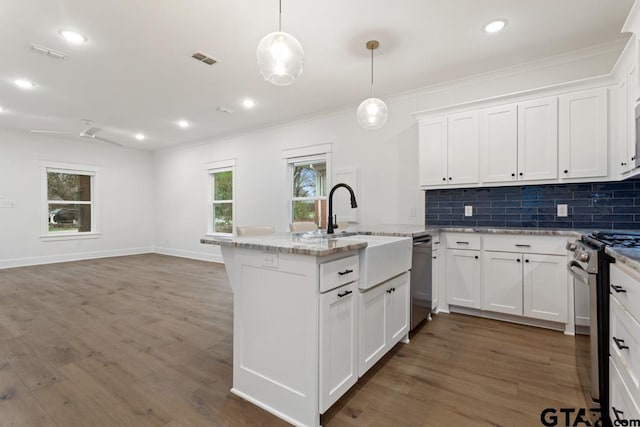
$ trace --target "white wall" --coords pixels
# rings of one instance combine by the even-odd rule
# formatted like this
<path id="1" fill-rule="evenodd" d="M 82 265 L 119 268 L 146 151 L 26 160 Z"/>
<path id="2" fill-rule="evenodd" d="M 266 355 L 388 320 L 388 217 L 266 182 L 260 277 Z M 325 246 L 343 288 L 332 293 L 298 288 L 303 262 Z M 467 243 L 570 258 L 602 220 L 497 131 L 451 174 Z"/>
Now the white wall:
<path id="1" fill-rule="evenodd" d="M 363 131 L 356 122 L 354 105 L 345 110 L 236 136 L 215 139 L 206 142 L 162 150 L 155 153 L 154 162 L 157 189 L 156 211 L 168 213 L 156 216 L 156 249 L 163 253 L 206 259 L 221 260 L 218 247 L 199 244 L 199 239 L 206 234 L 208 182 L 204 164 L 211 161 L 237 158 L 236 224 L 272 224 L 280 231 L 288 230 L 287 187 L 286 167 L 281 154 L 283 149 L 326 143 L 333 143 L 333 170 L 356 167 L 360 172 L 358 200 L 361 224 L 399 223 L 424 224 L 424 193 L 418 190 L 417 126 L 411 112 L 572 81 L 609 73 L 623 46 L 621 42 L 496 72 L 385 99 L 389 105 L 390 117 L 385 127 L 378 131 Z M 349 197 L 340 192 L 335 197 Z"/>
<path id="2" fill-rule="evenodd" d="M 12 208 L 0 208 L 0 268 L 7 267 L 148 252 L 153 250 L 154 198 L 152 154 L 145 151 L 126 149 L 96 142 L 5 131 L 0 131 L 0 200 L 11 201 L 16 205 Z M 44 190 L 41 184 L 41 161 L 94 165 L 100 168 L 100 183 L 98 204 L 101 236 L 95 239 L 64 241 L 40 241 L 42 218 L 41 198 Z"/>

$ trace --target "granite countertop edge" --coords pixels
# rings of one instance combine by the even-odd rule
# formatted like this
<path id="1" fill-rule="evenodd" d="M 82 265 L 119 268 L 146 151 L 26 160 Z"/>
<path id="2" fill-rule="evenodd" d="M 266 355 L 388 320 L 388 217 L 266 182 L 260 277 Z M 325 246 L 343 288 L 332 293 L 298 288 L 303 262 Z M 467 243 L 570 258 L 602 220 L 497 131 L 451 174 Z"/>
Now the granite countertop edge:
<path id="1" fill-rule="evenodd" d="M 367 247 L 367 242 L 355 242 L 346 238 L 340 240 L 340 246 L 334 247 L 324 247 L 324 245 L 317 247 L 301 245 L 294 242 L 277 244 L 266 242 L 262 243 L 257 241 L 247 242 L 239 242 L 231 238 L 208 237 L 200 240 L 200 243 L 255 250 L 291 254 L 295 254 L 311 256 L 324 256 L 358 250 Z"/>
<path id="2" fill-rule="evenodd" d="M 611 256 L 618 262 L 625 265 L 639 273 L 640 273 L 640 249 L 636 248 L 622 248 L 606 247 L 605 252 Z"/>

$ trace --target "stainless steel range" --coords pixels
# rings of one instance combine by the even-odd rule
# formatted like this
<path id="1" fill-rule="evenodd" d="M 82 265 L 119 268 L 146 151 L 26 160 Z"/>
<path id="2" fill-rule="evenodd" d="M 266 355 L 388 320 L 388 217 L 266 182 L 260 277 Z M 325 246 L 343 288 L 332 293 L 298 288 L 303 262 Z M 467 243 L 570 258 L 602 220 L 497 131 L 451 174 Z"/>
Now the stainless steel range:
<path id="1" fill-rule="evenodd" d="M 574 253 L 568 264 L 568 269 L 575 280 L 575 294 L 585 293 L 589 300 L 589 322 L 581 327 L 576 317 L 576 355 L 579 372 L 585 391 L 592 401 L 595 407 L 599 406 L 603 417 L 604 425 L 608 425 L 609 370 L 608 366 L 609 346 L 609 265 L 615 260 L 605 253 L 606 246 L 617 247 L 640 247 L 640 232 L 608 231 L 603 231 L 581 236 L 580 240 L 567 244 L 567 249 Z M 578 306 L 573 312 L 578 313 Z M 614 292 L 618 291 L 613 287 Z"/>

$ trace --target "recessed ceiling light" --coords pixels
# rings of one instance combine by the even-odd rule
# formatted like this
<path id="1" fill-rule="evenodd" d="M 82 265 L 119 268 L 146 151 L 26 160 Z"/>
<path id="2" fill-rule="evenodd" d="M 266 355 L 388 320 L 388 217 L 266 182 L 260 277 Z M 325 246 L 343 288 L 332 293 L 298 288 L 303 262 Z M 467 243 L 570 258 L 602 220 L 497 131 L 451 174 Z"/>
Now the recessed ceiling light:
<path id="1" fill-rule="evenodd" d="M 63 29 L 58 31 L 59 35 L 69 42 L 75 44 L 79 44 L 84 43 L 88 41 L 87 37 L 77 32 L 71 30 Z"/>
<path id="2" fill-rule="evenodd" d="M 242 101 L 242 105 L 246 108 L 248 109 L 253 108 L 256 104 L 254 100 L 250 98 L 247 98 Z"/>
<path id="3" fill-rule="evenodd" d="M 32 82 L 28 80 L 20 78 L 21 79 L 18 79 L 14 80 L 14 84 L 20 88 L 25 89 L 30 89 L 36 86 L 35 85 L 33 82 Z"/>
<path id="4" fill-rule="evenodd" d="M 178 123 L 177 123 L 180 128 L 187 128 L 191 125 L 190 124 L 187 120 L 179 120 Z"/>
<path id="5" fill-rule="evenodd" d="M 5 110 L 1 105 L 0 107 L 0 113 L 6 112 L 5 111 Z"/>
<path id="6" fill-rule="evenodd" d="M 508 21 L 504 20 L 496 20 L 489 23 L 484 27 L 484 31 L 488 33 L 496 33 L 502 30 L 506 27 Z"/>
<path id="7" fill-rule="evenodd" d="M 141 141 L 145 139 L 145 135 L 141 133 L 139 133 L 135 134 L 135 136 L 136 140 Z"/>

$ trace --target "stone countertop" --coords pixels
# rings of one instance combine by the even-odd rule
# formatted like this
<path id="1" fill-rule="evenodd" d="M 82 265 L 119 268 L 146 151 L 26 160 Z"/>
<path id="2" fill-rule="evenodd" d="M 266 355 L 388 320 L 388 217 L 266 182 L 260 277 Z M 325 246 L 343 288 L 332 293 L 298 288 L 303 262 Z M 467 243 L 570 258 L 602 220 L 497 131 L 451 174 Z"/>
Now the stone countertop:
<path id="1" fill-rule="evenodd" d="M 592 232 L 584 230 L 564 229 L 527 228 L 502 228 L 480 227 L 426 227 L 425 230 L 427 234 L 433 234 L 439 232 L 479 233 L 498 234 L 529 235 L 565 236 L 570 237 L 579 237 L 583 234 Z"/>
<path id="2" fill-rule="evenodd" d="M 635 270 L 640 273 L 640 248 L 622 248 L 606 247 L 604 251 L 615 259 L 617 263 L 623 264 Z"/>
<path id="3" fill-rule="evenodd" d="M 258 236 L 236 237 L 231 238 L 225 237 L 217 237 L 211 236 L 201 239 L 200 243 L 249 249 L 294 254 L 314 256 L 323 256 L 352 251 L 367 247 L 367 241 L 357 240 L 357 236 L 348 236 L 337 238 L 328 238 L 324 236 L 311 235 L 310 233 L 278 233 L 273 235 Z"/>
<path id="4" fill-rule="evenodd" d="M 347 233 L 354 232 L 358 234 L 383 236 L 398 237 L 420 237 L 432 234 L 431 229 L 427 229 L 424 225 L 398 224 L 382 224 L 380 225 L 361 225 L 351 226 L 346 229 Z M 340 231 L 335 230 L 339 235 Z"/>

